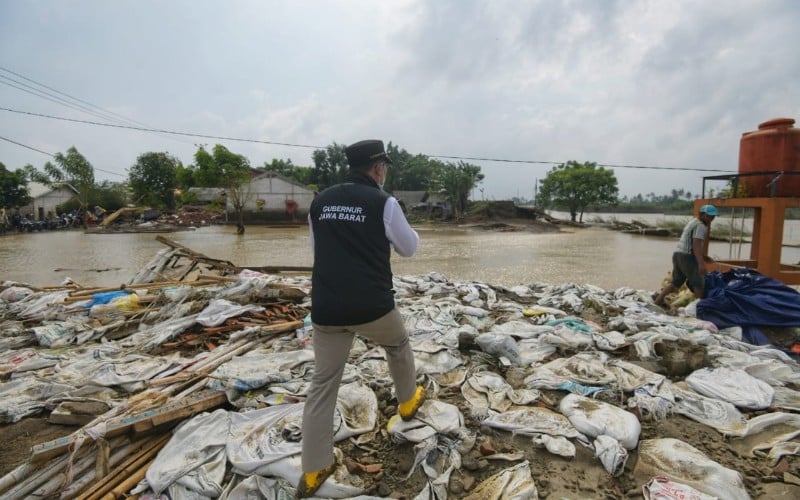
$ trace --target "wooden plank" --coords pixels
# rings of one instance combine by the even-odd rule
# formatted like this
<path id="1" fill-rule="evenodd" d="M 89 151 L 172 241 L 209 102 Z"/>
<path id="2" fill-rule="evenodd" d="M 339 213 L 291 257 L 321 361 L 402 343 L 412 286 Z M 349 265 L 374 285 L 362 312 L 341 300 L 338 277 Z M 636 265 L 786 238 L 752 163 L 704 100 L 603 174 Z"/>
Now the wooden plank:
<path id="1" fill-rule="evenodd" d="M 133 415 L 112 419 L 107 422 L 106 438 L 117 436 L 129 431 L 140 432 L 151 429 L 152 427 L 190 416 L 205 410 L 219 406 L 227 402 L 227 397 L 223 391 L 216 391 L 211 393 L 203 393 L 188 397 L 183 400 L 172 402 L 162 406 Z M 71 449 L 78 438 L 78 432 L 69 436 L 37 445 L 31 448 L 31 462 L 38 462 L 61 454 Z"/>

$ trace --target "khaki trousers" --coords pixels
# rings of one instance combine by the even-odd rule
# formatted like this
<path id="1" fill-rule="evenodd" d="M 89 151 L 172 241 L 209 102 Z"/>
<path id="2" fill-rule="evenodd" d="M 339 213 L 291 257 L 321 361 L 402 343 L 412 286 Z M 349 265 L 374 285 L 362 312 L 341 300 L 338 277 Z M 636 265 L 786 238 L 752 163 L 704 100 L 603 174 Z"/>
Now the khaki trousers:
<path id="1" fill-rule="evenodd" d="M 305 404 L 302 425 L 302 468 L 304 472 L 313 472 L 325 468 L 334 462 L 333 449 L 333 420 L 338 392 L 346 362 L 356 333 L 382 346 L 386 353 L 389 370 L 394 383 L 398 400 L 402 402 L 410 400 L 414 395 L 416 387 L 416 378 L 414 360 L 407 333 L 397 308 L 380 318 L 365 324 L 346 326 L 328 326 L 313 324 L 313 341 L 315 360 L 315 368 Z"/>

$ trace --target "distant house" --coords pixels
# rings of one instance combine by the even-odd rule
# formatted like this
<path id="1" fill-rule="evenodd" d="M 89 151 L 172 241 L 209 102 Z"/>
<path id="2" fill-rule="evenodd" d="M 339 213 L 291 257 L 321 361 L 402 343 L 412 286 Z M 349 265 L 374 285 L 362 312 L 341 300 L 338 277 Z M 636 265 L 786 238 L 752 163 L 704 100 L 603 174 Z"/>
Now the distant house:
<path id="1" fill-rule="evenodd" d="M 300 183 L 275 172 L 266 172 L 251 179 L 249 183 L 242 187 L 246 200 L 244 207 L 245 217 L 247 221 L 269 221 L 304 220 L 309 210 L 316 193 Z M 232 198 L 229 193 L 227 201 L 227 212 L 233 212 Z"/>
<path id="2" fill-rule="evenodd" d="M 190 187 L 187 191 L 190 201 L 186 204 L 196 206 L 203 206 L 215 203 L 219 204 L 221 206 L 225 204 L 225 198 L 226 194 L 223 188 Z"/>
<path id="3" fill-rule="evenodd" d="M 35 220 L 44 220 L 49 212 L 56 215 L 56 207 L 69 201 L 80 193 L 70 184 L 63 183 L 48 185 L 36 182 L 29 182 L 27 185 L 29 195 L 32 197 L 32 202 L 25 206 L 19 208 L 21 216 L 27 216 L 32 215 Z"/>
<path id="4" fill-rule="evenodd" d="M 398 201 L 406 213 L 413 207 L 425 201 L 429 194 L 425 191 L 401 191 L 397 190 L 391 193 Z"/>
<path id="5" fill-rule="evenodd" d="M 451 216 L 452 212 L 452 207 L 445 195 L 430 193 L 426 191 L 396 191 L 392 193 L 407 213 L 412 212 L 429 217 L 436 218 L 447 218 Z"/>

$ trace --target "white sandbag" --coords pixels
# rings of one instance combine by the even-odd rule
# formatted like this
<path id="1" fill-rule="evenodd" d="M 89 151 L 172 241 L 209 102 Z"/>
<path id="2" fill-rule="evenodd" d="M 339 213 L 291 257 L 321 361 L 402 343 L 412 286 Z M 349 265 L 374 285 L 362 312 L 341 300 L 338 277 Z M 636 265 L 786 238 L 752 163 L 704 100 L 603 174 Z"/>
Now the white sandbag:
<path id="1" fill-rule="evenodd" d="M 541 392 L 531 389 L 514 389 L 501 375 L 487 371 L 481 371 L 469 377 L 461 387 L 462 396 L 473 406 L 473 411 L 485 415 L 491 409 L 500 412 L 508 410 L 513 404 L 520 405 L 526 405 L 538 400 Z"/>
<path id="2" fill-rule="evenodd" d="M 296 351 L 271 353 L 249 352 L 242 356 L 236 356 L 229 361 L 221 365 L 211 373 L 210 380 L 208 387 L 213 390 L 225 390 L 232 389 L 240 391 L 246 391 L 256 389 L 272 383 L 288 382 L 291 378 L 291 368 L 314 360 L 314 355 L 312 349 L 301 349 Z"/>
<path id="3" fill-rule="evenodd" d="M 603 435 L 607 435 L 616 439 L 628 450 L 636 448 L 641 430 L 641 426 L 636 416 L 629 412 L 610 404 L 575 394 L 569 394 L 562 399 L 559 405 L 559 411 L 566 416 L 577 430 L 593 438 Z"/>
<path id="4" fill-rule="evenodd" d="M 483 421 L 482 425 L 511 432 L 517 434 L 531 435 L 540 434 L 547 434 L 553 436 L 563 436 L 567 438 L 581 438 L 586 441 L 585 437 L 574 427 L 566 417 L 547 408 L 532 407 L 514 410 L 498 414 L 493 414 Z"/>
<path id="5" fill-rule="evenodd" d="M 608 362 L 608 368 L 614 375 L 616 379 L 615 388 L 628 392 L 632 392 L 644 386 L 659 386 L 665 380 L 664 376 L 646 369 L 636 364 L 619 359 L 615 359 Z"/>
<path id="6" fill-rule="evenodd" d="M 173 432 L 171 439 L 160 451 L 146 473 L 146 480 L 156 496 L 167 490 L 172 484 L 177 482 L 187 488 L 194 487 L 195 493 L 217 498 L 222 492 L 222 482 L 225 470 L 225 450 L 229 432 L 231 413 L 220 409 L 210 413 L 202 413 L 180 424 Z"/>
<path id="7" fill-rule="evenodd" d="M 164 321 L 151 326 L 144 325 L 140 325 L 140 330 L 122 341 L 122 345 L 133 347 L 144 352 L 148 352 L 158 347 L 165 342 L 175 337 L 196 323 L 197 314 L 191 314 L 187 316 L 181 316 Z"/>
<path id="8" fill-rule="evenodd" d="M 363 493 L 364 489 L 362 485 L 363 481 L 357 475 L 351 475 L 343 464 L 343 458 L 341 452 L 338 448 L 334 448 L 336 468 L 334 472 L 322 485 L 312 498 L 356 499 Z M 298 484 L 302 472 L 301 457 L 299 453 L 272 462 L 263 466 L 259 475 L 280 478 L 292 485 Z M 278 500 L 286 498 L 281 496 Z"/>
<path id="9" fill-rule="evenodd" d="M 29 288 L 17 286 L 11 286 L 1 291 L 0 292 L 0 301 L 8 303 L 12 303 L 20 301 L 34 294 L 34 292 Z"/>
<path id="10" fill-rule="evenodd" d="M 539 338 L 523 338 L 517 342 L 517 349 L 521 358 L 521 365 L 524 366 L 538 365 L 547 359 L 552 357 L 558 350 L 557 346 L 545 343 Z"/>
<path id="11" fill-rule="evenodd" d="M 796 442 L 783 442 L 772 446 L 766 456 L 771 459 L 770 465 L 774 467 L 780 460 L 783 456 L 795 456 L 800 455 L 800 443 Z M 757 450 L 754 455 L 761 457 L 765 456 L 764 450 Z"/>
<path id="12" fill-rule="evenodd" d="M 60 292 L 42 293 L 42 292 L 31 295 L 13 304 L 19 310 L 18 315 L 22 318 L 30 319 L 49 320 L 61 319 L 62 313 L 62 305 L 64 301 L 69 295 L 70 291 L 58 291 Z"/>
<path id="13" fill-rule="evenodd" d="M 436 352 L 427 352 L 415 350 L 412 344 L 412 349 L 414 352 L 415 366 L 417 374 L 434 374 L 445 373 L 462 365 L 463 361 L 457 353 L 457 351 L 447 349 Z"/>
<path id="14" fill-rule="evenodd" d="M 532 441 L 535 447 L 543 447 L 550 453 L 567 458 L 573 458 L 576 454 L 576 449 L 574 444 L 563 436 L 553 436 L 546 434 L 542 434 L 533 436 Z"/>
<path id="15" fill-rule="evenodd" d="M 476 486 L 465 499 L 466 500 L 536 499 L 538 499 L 538 492 L 531 474 L 530 465 L 527 460 L 521 463 L 497 473 L 488 478 Z"/>
<path id="16" fill-rule="evenodd" d="M 776 387 L 772 386 L 776 393 L 772 404 L 779 409 L 800 412 L 800 392 L 789 388 L 780 386 Z"/>
<path id="17" fill-rule="evenodd" d="M 489 333 L 511 335 L 516 338 L 525 339 L 537 338 L 546 333 L 551 333 L 555 330 L 555 326 L 543 325 L 532 325 L 529 321 L 513 320 L 504 323 L 496 324 L 492 326 Z M 536 310 L 527 309 L 522 311 L 525 316 L 535 315 L 539 312 L 546 313 L 549 311 L 558 311 L 554 309 L 544 308 L 540 308 Z M 563 316 L 563 312 L 559 311 Z"/>
<path id="18" fill-rule="evenodd" d="M 621 475 L 624 469 L 628 456 L 627 450 L 615 439 L 606 435 L 599 435 L 593 443 L 595 452 L 595 456 L 599 458 L 605 469 L 608 473 L 615 477 Z"/>
<path id="19" fill-rule="evenodd" d="M 660 476 L 652 479 L 642 487 L 642 492 L 645 500 L 718 500 L 718 497 L 707 495 L 687 485 Z"/>
<path id="20" fill-rule="evenodd" d="M 79 380 L 96 385 L 108 387 L 119 386 L 130 392 L 142 389 L 145 382 L 171 367 L 174 363 L 175 356 L 169 356 L 159 357 L 135 354 L 129 354 L 122 357 L 97 360 L 85 358 L 70 364 L 59 372 L 64 376 L 68 371 L 72 379 Z"/>
<path id="21" fill-rule="evenodd" d="M 731 440 L 730 445 L 736 452 L 743 456 L 767 456 L 770 450 L 794 439 L 800 434 L 800 415 L 791 413 L 773 412 L 757 416 L 747 421 L 747 428 L 738 439 Z"/>
<path id="22" fill-rule="evenodd" d="M 251 475 L 238 482 L 232 481 L 226 487 L 219 500 L 255 500 L 259 499 L 272 500 L 277 500 L 280 498 L 292 498 L 295 493 L 295 487 L 290 485 L 287 481 L 274 478 L 269 478 L 256 475 Z"/>
<path id="23" fill-rule="evenodd" d="M 725 367 L 710 369 L 705 368 L 697 370 L 688 376 L 685 381 L 692 389 L 701 394 L 714 398 L 729 402 L 740 408 L 755 409 L 761 409 L 768 408 L 772 403 L 774 396 L 774 391 L 770 385 L 750 375 L 745 370 L 735 370 Z"/>
<path id="24" fill-rule="evenodd" d="M 726 401 L 704 396 L 688 388 L 686 382 L 680 382 L 672 385 L 675 403 L 671 410 L 675 413 L 680 414 L 715 429 L 726 436 L 737 436 L 746 431 L 747 421 L 738 409 L 732 404 Z"/>
<path id="25" fill-rule="evenodd" d="M 524 379 L 525 384 L 534 388 L 544 388 L 536 384 L 538 380 L 552 381 L 556 379 L 563 381 L 570 381 L 585 385 L 612 387 L 616 380 L 616 376 L 606 367 L 608 356 L 602 352 L 588 352 L 576 354 L 568 358 L 558 358 L 534 369 L 532 373 Z"/>
<path id="26" fill-rule="evenodd" d="M 75 318 L 68 319 L 70 320 L 49 322 L 31 328 L 39 345 L 46 347 L 59 347 L 69 345 L 78 345 L 91 338 L 93 329 L 84 322 Z"/>
<path id="27" fill-rule="evenodd" d="M 394 415 L 387 424 L 387 430 L 395 439 L 418 443 L 424 441 L 437 434 L 460 436 L 466 432 L 464 425 L 464 418 L 457 406 L 437 400 L 426 400 L 419 409 L 415 418 L 404 422 L 398 415 Z"/>
<path id="28" fill-rule="evenodd" d="M 233 467 L 234 472 L 245 475 L 252 474 L 269 475 L 269 464 L 301 452 L 301 434 L 304 403 L 275 406 L 243 413 L 231 413 L 230 434 L 226 448 L 229 460 Z M 373 430 L 377 418 L 377 399 L 371 389 L 359 384 L 348 384 L 340 388 L 333 423 L 335 442 Z"/>
<path id="29" fill-rule="evenodd" d="M 592 332 L 592 339 L 596 347 L 601 350 L 608 351 L 613 351 L 629 345 L 628 339 L 621 333 L 614 330 L 603 332 Z"/>
<path id="30" fill-rule="evenodd" d="M 484 352 L 499 358 L 503 357 L 507 359 L 512 363 L 516 365 L 521 365 L 522 361 L 517 346 L 516 342 L 510 335 L 506 334 L 485 333 L 479 335 L 475 340 Z"/>
<path id="31" fill-rule="evenodd" d="M 687 485 L 705 494 L 728 500 L 750 500 L 739 472 L 729 469 L 710 459 L 699 450 L 684 442 L 673 438 L 643 440 L 639 445 L 637 463 L 633 473 L 639 483 L 649 482 L 653 477 L 665 477 L 676 482 Z"/>
<path id="32" fill-rule="evenodd" d="M 263 307 L 251 304 L 247 305 L 242 305 L 223 299 L 214 299 L 209 302 L 206 308 L 201 311 L 197 317 L 196 321 L 204 326 L 210 327 L 220 325 L 230 318 L 240 316 L 246 312 L 257 311 L 264 311 Z"/>
<path id="33" fill-rule="evenodd" d="M 35 349 L 21 349 L 17 350 L 0 351 L 0 371 L 11 376 L 29 371 L 34 371 L 54 366 L 66 358 L 63 354 L 57 354 Z"/>
<path id="34" fill-rule="evenodd" d="M 58 395 L 74 390 L 74 386 L 42 380 L 37 377 L 27 376 L 0 383 L 0 399 L 3 403 L 0 407 L 0 423 L 14 423 L 27 416 L 33 415 L 43 410 L 46 406 L 47 400 Z"/>

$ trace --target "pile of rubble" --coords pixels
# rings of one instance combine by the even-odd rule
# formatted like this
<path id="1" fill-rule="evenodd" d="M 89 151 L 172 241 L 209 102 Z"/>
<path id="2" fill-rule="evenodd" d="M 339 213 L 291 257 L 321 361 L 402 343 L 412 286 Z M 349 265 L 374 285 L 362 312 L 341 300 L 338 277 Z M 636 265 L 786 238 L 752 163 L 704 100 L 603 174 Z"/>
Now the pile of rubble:
<path id="1" fill-rule="evenodd" d="M 165 224 L 171 224 L 177 226 L 186 226 L 199 227 L 207 225 L 222 224 L 226 223 L 226 215 L 223 209 L 218 209 L 214 210 L 206 208 L 187 205 L 179 209 L 169 213 L 162 214 L 157 220 L 158 223 Z"/>
<path id="2" fill-rule="evenodd" d="M 477 282 L 455 282 L 435 274 L 395 277 L 396 300 L 411 338 L 420 383 L 427 387 L 428 399 L 412 422 L 399 421 L 383 349 L 356 338 L 342 383 L 335 418 L 338 470 L 318 491 L 322 498 L 518 498 L 563 497 L 738 498 L 776 494 L 799 495 L 800 366 L 782 350 L 741 342 L 741 329 L 722 329 L 691 316 L 691 306 L 675 317 L 654 306 L 648 292 L 625 288 L 609 291 L 588 285 L 521 285 L 510 289 Z M 73 283 L 45 289 L 5 282 L 0 293 L 0 370 L 1 420 L 10 424 L 30 416 L 49 413 L 51 421 L 79 426 L 72 435 L 32 447 L 30 459 L 0 479 L 0 494 L 5 498 L 51 497 L 114 498 L 290 498 L 300 475 L 300 424 L 314 359 L 308 278 L 237 267 L 165 241 L 168 245 L 124 287 L 87 290 Z"/>

